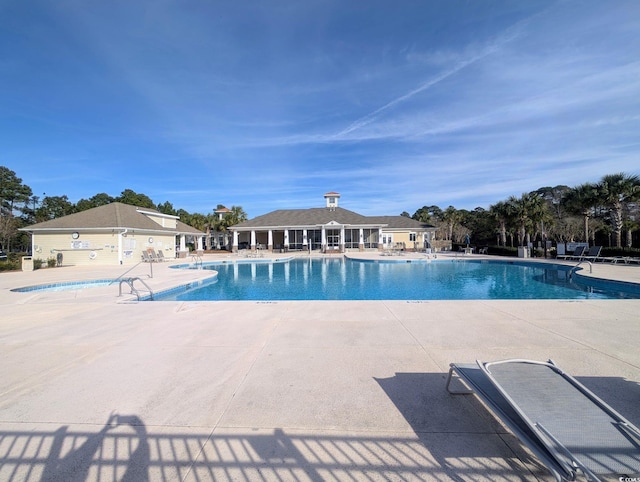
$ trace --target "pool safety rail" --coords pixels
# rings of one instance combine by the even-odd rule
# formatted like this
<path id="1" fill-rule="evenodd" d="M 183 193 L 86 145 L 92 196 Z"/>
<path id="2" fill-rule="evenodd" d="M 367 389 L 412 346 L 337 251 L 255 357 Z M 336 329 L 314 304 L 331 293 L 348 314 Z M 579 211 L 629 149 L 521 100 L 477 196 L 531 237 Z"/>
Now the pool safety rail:
<path id="1" fill-rule="evenodd" d="M 578 267 L 583 263 L 587 263 L 589 266 L 589 273 L 593 274 L 593 265 L 590 261 L 586 260 L 582 260 L 576 264 L 569 272 L 569 278 L 572 279 L 573 275 L 577 270 Z"/>
<path id="2" fill-rule="evenodd" d="M 192 259 L 196 268 L 198 267 L 199 264 L 200 268 L 204 267 L 203 266 L 203 259 L 200 254 L 195 254 L 191 256 Z"/>
<path id="3" fill-rule="evenodd" d="M 150 288 L 145 281 L 138 277 L 133 277 L 131 278 L 124 278 L 120 280 L 119 285 L 119 297 L 123 296 L 122 295 L 122 286 L 125 282 L 130 288 L 130 294 L 135 294 L 139 302 L 140 300 L 140 289 L 136 288 L 133 284 L 137 281 L 145 287 L 145 291 L 149 293 L 148 299 L 153 300 L 153 296 L 154 296 L 153 292 Z"/>

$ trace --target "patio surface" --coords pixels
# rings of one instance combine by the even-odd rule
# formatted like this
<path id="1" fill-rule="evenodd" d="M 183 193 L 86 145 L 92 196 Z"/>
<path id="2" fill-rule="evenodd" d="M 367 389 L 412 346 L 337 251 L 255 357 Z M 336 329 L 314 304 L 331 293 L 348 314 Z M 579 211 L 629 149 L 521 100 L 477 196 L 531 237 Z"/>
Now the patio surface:
<path id="1" fill-rule="evenodd" d="M 444 388 L 449 363 L 510 358 L 552 359 L 636 425 L 640 423 L 640 300 L 448 301 L 126 302 L 115 286 L 72 291 L 15 293 L 10 288 L 69 280 L 115 278 L 128 267 L 65 267 L 0 275 L 0 481 L 173 480 L 294 481 L 348 480 L 499 481 L 552 480 L 547 471 L 473 396 L 452 396 Z M 166 263 L 153 265 L 153 278 L 144 279 L 155 291 L 212 275 L 204 271 L 169 270 Z M 640 265 L 593 264 L 592 276 L 640 282 Z M 151 266 L 141 264 L 127 276 L 147 276 Z"/>

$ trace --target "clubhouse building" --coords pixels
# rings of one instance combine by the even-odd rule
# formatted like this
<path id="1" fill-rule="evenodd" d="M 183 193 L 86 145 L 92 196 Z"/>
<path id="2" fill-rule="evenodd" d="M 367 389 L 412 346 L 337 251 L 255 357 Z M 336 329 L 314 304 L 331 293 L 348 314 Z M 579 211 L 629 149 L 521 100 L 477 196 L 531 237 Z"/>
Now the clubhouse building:
<path id="1" fill-rule="evenodd" d="M 232 234 L 232 252 L 244 249 L 282 252 L 295 251 L 320 251 L 324 253 L 341 253 L 351 251 L 382 251 L 386 249 L 403 249 L 409 251 L 421 250 L 430 247 L 436 228 L 404 216 L 364 216 L 352 211 L 339 207 L 340 193 L 330 192 L 324 195 L 326 207 L 305 209 L 277 210 L 235 225 L 229 228 Z"/>
<path id="2" fill-rule="evenodd" d="M 132 265 L 141 262 L 144 253 L 155 252 L 169 259 L 185 256 L 188 252 L 187 242 L 193 242 L 197 249 L 202 249 L 202 240 L 206 237 L 204 233 L 180 221 L 177 216 L 164 214 L 152 209 L 138 207 L 117 202 L 108 204 L 19 229 L 32 235 L 32 255 L 34 259 L 61 259 L 66 265 Z"/>

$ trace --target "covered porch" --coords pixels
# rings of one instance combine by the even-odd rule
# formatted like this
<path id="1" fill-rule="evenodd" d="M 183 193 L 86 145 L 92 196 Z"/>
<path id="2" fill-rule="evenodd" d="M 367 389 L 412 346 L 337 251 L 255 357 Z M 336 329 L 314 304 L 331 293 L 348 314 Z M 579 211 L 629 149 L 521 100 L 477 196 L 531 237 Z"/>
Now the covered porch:
<path id="1" fill-rule="evenodd" d="M 383 225 L 374 225 L 356 226 L 332 222 L 324 225 L 285 227 L 249 228 L 239 228 L 233 230 L 232 252 L 244 249 L 255 251 L 262 249 L 271 252 L 306 251 L 320 251 L 324 253 L 354 251 L 381 250 L 382 246 L 380 240 L 382 239 Z"/>

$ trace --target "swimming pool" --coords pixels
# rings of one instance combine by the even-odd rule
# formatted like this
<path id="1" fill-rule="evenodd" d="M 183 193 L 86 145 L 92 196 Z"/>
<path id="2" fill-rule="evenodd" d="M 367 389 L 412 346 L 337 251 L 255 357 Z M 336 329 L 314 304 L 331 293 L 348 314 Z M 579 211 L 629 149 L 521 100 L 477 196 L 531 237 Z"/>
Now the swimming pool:
<path id="1" fill-rule="evenodd" d="M 16 292 L 50 291 L 59 291 L 76 290 L 80 289 L 102 287 L 111 285 L 117 283 L 118 279 L 98 279 L 94 280 L 88 280 L 64 282 L 57 282 L 23 287 L 11 289 L 11 291 Z"/>
<path id="2" fill-rule="evenodd" d="M 585 277 L 570 276 L 571 266 L 508 261 L 464 260 L 407 260 L 400 262 L 375 262 L 342 258 L 299 258 L 276 262 L 249 262 L 205 263 L 201 268 L 218 271 L 218 276 L 199 286 L 173 290 L 155 295 L 155 300 L 194 301 L 219 300 L 257 300 L 266 301 L 289 300 L 454 300 L 499 299 L 603 299 L 640 298 L 640 286 L 624 283 L 598 281 L 588 285 Z"/>

